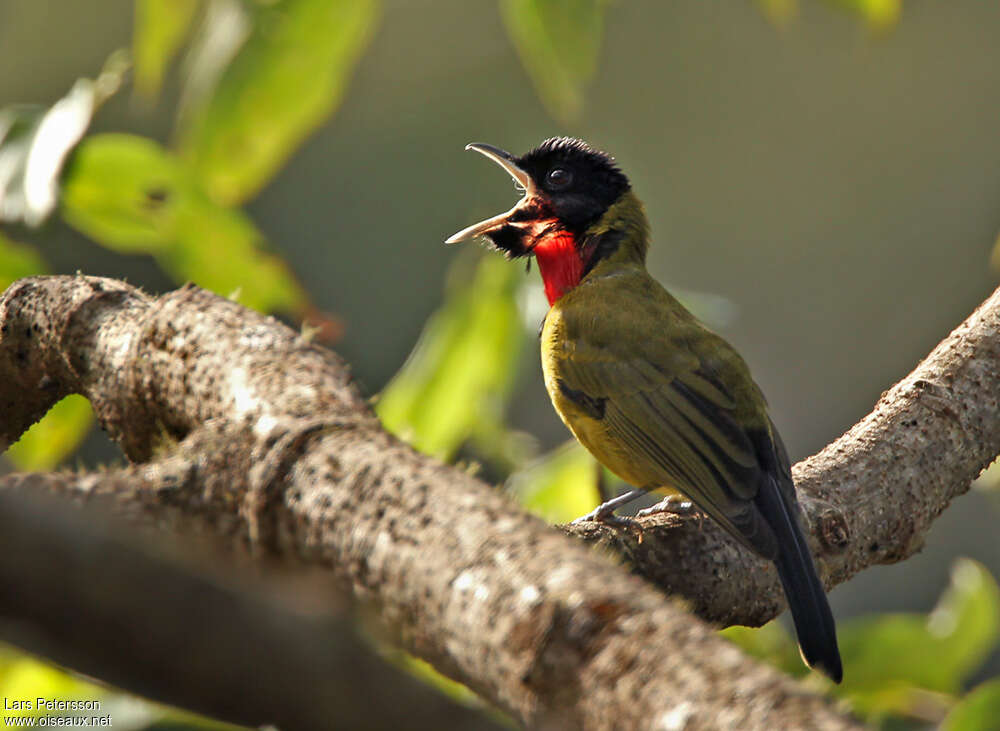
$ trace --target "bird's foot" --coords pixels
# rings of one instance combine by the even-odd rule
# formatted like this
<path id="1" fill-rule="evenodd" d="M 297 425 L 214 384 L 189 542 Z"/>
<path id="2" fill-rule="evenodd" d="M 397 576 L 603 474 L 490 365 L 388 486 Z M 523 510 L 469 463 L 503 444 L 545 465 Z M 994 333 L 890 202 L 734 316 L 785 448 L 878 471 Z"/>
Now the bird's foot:
<path id="1" fill-rule="evenodd" d="M 572 521 L 573 525 L 591 521 L 597 522 L 617 528 L 631 530 L 637 534 L 641 543 L 642 535 L 642 527 L 640 523 L 631 517 L 618 516 L 613 513 L 617 508 L 641 496 L 644 492 L 640 490 L 633 490 L 605 502 L 589 513 Z"/>
<path id="2" fill-rule="evenodd" d="M 688 517 L 695 517 L 698 521 L 700 528 L 704 519 L 705 514 L 700 510 L 690 501 L 684 499 L 676 495 L 669 495 L 659 502 L 647 508 L 637 511 L 636 518 L 642 518 L 664 513 Z"/>
<path id="3" fill-rule="evenodd" d="M 630 517 L 619 516 L 613 513 L 614 508 L 602 511 L 603 505 L 593 511 L 572 521 L 572 524 L 579 524 L 592 521 L 619 528 L 624 528 L 641 531 L 641 527 L 636 520 Z"/>

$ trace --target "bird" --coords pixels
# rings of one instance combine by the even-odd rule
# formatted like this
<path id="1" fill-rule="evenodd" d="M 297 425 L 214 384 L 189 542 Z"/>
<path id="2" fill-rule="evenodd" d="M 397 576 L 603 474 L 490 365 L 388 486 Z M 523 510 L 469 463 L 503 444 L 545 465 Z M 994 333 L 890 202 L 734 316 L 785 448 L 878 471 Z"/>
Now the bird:
<path id="1" fill-rule="evenodd" d="M 650 491 L 681 493 L 744 547 L 775 564 L 790 609 L 803 662 L 839 683 L 843 674 L 833 615 L 804 533 L 788 454 L 769 414 L 766 401 L 743 358 L 728 342 L 705 326 L 648 273 L 645 262 L 651 236 L 645 209 L 613 157 L 576 138 L 554 136 L 520 157 L 483 142 L 465 147 L 489 158 L 510 175 L 524 194 L 510 210 L 465 228 L 446 240 L 450 244 L 478 238 L 510 259 L 535 258 L 550 306 L 540 330 L 541 358 L 545 387 L 559 416 L 580 443 L 633 489 L 603 504 L 581 520 L 617 521 L 613 510 Z"/>

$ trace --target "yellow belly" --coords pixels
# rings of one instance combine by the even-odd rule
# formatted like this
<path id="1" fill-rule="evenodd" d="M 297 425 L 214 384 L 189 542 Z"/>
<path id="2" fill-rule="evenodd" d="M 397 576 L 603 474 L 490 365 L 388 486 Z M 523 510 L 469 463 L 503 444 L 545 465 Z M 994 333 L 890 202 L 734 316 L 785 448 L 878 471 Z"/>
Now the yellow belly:
<path id="1" fill-rule="evenodd" d="M 664 482 L 659 472 L 643 457 L 635 454 L 614 435 L 610 433 L 602 420 L 592 418 L 575 403 L 564 395 L 558 385 L 558 363 L 551 353 L 546 353 L 543 343 L 542 363 L 545 385 L 556 412 L 576 438 L 599 462 L 629 485 L 651 491 L 675 493 L 680 492 Z"/>

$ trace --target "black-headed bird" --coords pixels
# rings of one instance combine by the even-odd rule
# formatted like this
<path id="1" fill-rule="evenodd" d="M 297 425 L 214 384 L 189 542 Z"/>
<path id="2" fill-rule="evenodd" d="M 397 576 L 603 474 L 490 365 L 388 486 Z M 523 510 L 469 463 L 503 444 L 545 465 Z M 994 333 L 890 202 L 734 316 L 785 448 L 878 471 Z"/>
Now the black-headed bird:
<path id="1" fill-rule="evenodd" d="M 505 168 L 525 193 L 511 210 L 464 229 L 447 240 L 451 244 L 481 235 L 509 258 L 535 256 L 550 306 L 541 331 L 541 356 L 545 385 L 557 412 L 576 438 L 604 465 L 636 489 L 605 503 L 585 518 L 614 521 L 613 510 L 649 490 L 679 490 L 746 548 L 775 563 L 788 601 L 804 661 L 839 683 L 843 675 L 833 617 L 804 535 L 787 453 L 768 413 L 766 401 L 742 357 L 727 342 L 704 326 L 646 272 L 645 260 L 649 241 L 647 217 L 626 176 L 609 156 L 574 138 L 551 138 L 520 158 L 481 142 L 467 145 Z"/>

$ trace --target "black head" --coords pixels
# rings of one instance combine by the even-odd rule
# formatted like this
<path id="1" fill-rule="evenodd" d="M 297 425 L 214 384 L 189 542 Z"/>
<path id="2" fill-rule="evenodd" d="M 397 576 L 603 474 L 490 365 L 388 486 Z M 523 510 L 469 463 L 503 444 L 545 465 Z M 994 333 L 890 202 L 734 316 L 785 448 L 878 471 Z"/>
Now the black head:
<path id="1" fill-rule="evenodd" d="M 528 173 L 539 190 L 544 193 L 553 212 L 568 230 L 580 234 L 601 217 L 606 210 L 630 188 L 629 181 L 609 155 L 593 148 L 582 140 L 566 137 L 555 137 L 546 140 L 537 147 L 516 160 L 516 164 Z"/>
<path id="2" fill-rule="evenodd" d="M 557 230 L 567 231 L 582 241 L 582 234 L 630 189 L 629 182 L 610 156 L 591 147 L 580 139 L 554 136 L 517 159 L 501 149 L 481 143 L 472 143 L 466 147 L 487 156 L 506 170 L 524 190 L 524 196 L 514 208 L 463 230 L 448 239 L 446 243 L 455 243 L 479 236 L 485 236 L 497 247 L 512 257 L 530 254 L 541 239 Z"/>

